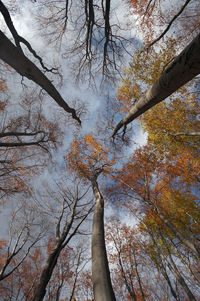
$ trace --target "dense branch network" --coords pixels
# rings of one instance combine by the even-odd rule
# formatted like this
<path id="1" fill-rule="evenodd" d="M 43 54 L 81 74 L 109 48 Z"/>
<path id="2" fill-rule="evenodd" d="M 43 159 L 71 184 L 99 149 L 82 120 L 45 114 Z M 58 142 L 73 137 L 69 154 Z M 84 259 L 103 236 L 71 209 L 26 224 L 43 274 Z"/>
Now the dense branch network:
<path id="1" fill-rule="evenodd" d="M 115 80 L 117 75 L 120 73 L 124 57 L 124 52 L 131 57 L 131 51 L 129 51 L 129 47 L 134 44 L 134 39 L 132 39 L 123 32 L 126 26 L 125 23 L 123 29 L 115 13 L 115 8 L 111 5 L 113 1 L 109 0 L 95 1 L 97 0 L 87 0 L 85 1 L 67 1 L 64 7 L 62 3 L 56 7 L 51 1 L 47 6 L 42 0 L 40 4 L 45 6 L 47 10 L 47 16 L 40 16 L 41 28 L 45 30 L 47 26 L 52 35 L 48 35 L 49 41 L 58 44 L 60 49 L 62 43 L 63 57 L 68 59 L 73 73 L 78 80 L 83 79 L 89 79 L 89 83 L 96 83 L 96 76 L 102 75 L 102 81 L 107 80 Z M 73 35 L 73 39 L 70 38 L 71 34 Z M 65 48 L 65 40 L 67 44 Z"/>
<path id="2" fill-rule="evenodd" d="M 148 45 L 147 49 L 149 49 L 151 47 L 157 42 L 162 39 L 165 35 L 170 29 L 175 20 L 179 17 L 187 6 L 192 0 L 186 0 L 184 4 L 178 12 L 178 13 L 174 15 L 174 16 L 169 23 L 165 30 L 160 34 L 158 38 L 157 38 Z M 147 9 L 148 11 L 148 6 L 150 5 L 151 1 L 148 4 Z"/>

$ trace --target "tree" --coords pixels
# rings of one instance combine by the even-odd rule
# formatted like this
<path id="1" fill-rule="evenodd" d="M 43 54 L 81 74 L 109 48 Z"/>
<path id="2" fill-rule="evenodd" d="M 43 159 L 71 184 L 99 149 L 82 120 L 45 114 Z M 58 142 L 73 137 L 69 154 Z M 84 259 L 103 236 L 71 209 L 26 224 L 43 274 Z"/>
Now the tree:
<path id="1" fill-rule="evenodd" d="M 198 256 L 199 252 L 198 231 L 194 230 L 194 237 L 192 234 L 192 228 L 190 228 L 196 220 L 196 214 L 199 214 L 196 205 L 198 196 L 191 192 L 191 188 L 192 184 L 189 179 L 189 183 L 183 186 L 182 177 L 183 170 L 176 170 L 178 162 L 169 168 L 161 161 L 159 162 L 154 153 L 146 148 L 142 149 L 138 149 L 133 157 L 122 168 L 116 171 L 116 176 L 112 177 L 116 185 L 111 186 L 110 190 L 115 196 L 124 194 L 130 196 L 133 200 L 142 202 L 145 206 L 150 207 L 161 220 L 173 236 Z M 188 216 L 180 213 L 187 211 L 188 209 Z M 183 225 L 185 227 L 185 231 L 183 234 Z M 192 217 L 189 212 L 195 215 Z M 184 183 L 186 183 L 186 179 L 184 179 Z M 165 207 L 169 207 L 167 211 Z M 186 230 L 187 227 L 188 233 Z"/>
<path id="2" fill-rule="evenodd" d="M 200 61 L 200 34 L 198 34 L 196 38 L 182 51 L 164 71 L 152 87 L 147 90 L 134 104 L 131 108 L 126 116 L 119 122 L 115 128 L 112 136 L 114 137 L 119 130 L 124 126 L 125 127 L 132 121 L 136 118 L 155 105 L 165 99 L 173 93 L 179 88 L 186 83 L 191 80 L 200 73 L 200 67 L 199 69 Z"/>
<path id="3" fill-rule="evenodd" d="M 183 182 L 181 179 L 184 170 L 179 173 L 175 164 L 169 169 L 169 162 L 158 160 L 154 152 L 150 152 L 146 149 L 139 149 L 133 157 L 122 168 L 117 170 L 115 176 L 112 176 L 112 184 L 108 189 L 109 198 L 113 198 L 121 206 L 125 206 L 132 214 L 134 218 L 139 219 L 140 225 L 140 232 L 142 235 L 143 230 L 149 235 L 152 242 L 150 247 L 146 249 L 145 254 L 151 254 L 157 268 L 161 272 L 169 287 L 174 298 L 178 300 L 178 296 L 172 280 L 174 276 L 184 293 L 188 296 L 189 300 L 195 300 L 196 283 L 198 283 L 194 270 L 189 268 L 190 262 L 198 260 L 199 252 L 199 243 L 198 239 L 199 229 L 198 217 L 199 213 L 197 202 L 198 197 L 192 192 L 191 187 L 195 187 L 191 179 L 187 183 L 185 177 Z M 122 246 L 126 236 L 131 235 L 130 229 L 126 235 L 120 235 L 119 231 L 114 235 L 116 226 L 115 225 L 109 235 L 112 239 L 116 247 L 122 273 L 125 271 L 123 264 L 123 255 L 120 260 L 119 255 L 123 253 Z M 135 240 L 136 234 L 133 233 L 130 241 Z M 191 287 L 187 285 L 188 278 L 191 284 Z M 132 298 L 136 301 L 136 297 L 133 293 Z M 120 243 L 120 236 L 124 238 Z M 141 243 L 141 239 L 139 239 L 139 244 Z M 167 273 L 169 268 L 170 274 Z M 132 246 L 131 250 L 135 249 Z M 131 292 L 129 285 L 129 292 Z M 126 280 L 126 274 L 124 274 Z"/>
<path id="4" fill-rule="evenodd" d="M 1 157 L 0 164 L 0 186 L 1 198 L 5 199 L 14 193 L 29 192 L 29 181 L 32 175 L 33 174 L 39 172 L 44 166 L 46 158 L 51 155 L 51 153 L 61 142 L 63 135 L 57 123 L 47 119 L 41 107 L 41 103 L 36 100 L 36 96 L 34 97 L 27 93 L 15 106 L 15 113 L 12 112 L 12 105 L 11 101 L 7 100 L 2 104 L 2 108 L 0 112 L 1 120 L 2 120 L 0 138 L 0 153 Z"/>
<path id="5" fill-rule="evenodd" d="M 85 183 L 90 183 L 92 187 L 93 193 L 95 200 L 95 204 L 93 220 L 92 235 L 92 280 L 95 300 L 115 300 L 115 297 L 111 282 L 104 236 L 104 199 L 102 193 L 100 192 L 97 180 L 100 175 L 108 173 L 109 168 L 114 164 L 113 160 L 109 158 L 107 150 L 104 150 L 101 144 L 91 135 L 87 135 L 83 138 L 78 138 L 71 143 L 71 148 L 66 157 L 68 168 L 72 171 L 77 173 L 80 178 L 82 178 Z"/>
<path id="6" fill-rule="evenodd" d="M 43 300 L 46 292 L 46 289 L 58 260 L 61 253 L 68 245 L 71 240 L 77 233 L 82 224 L 86 219 L 92 210 L 93 206 L 90 201 L 86 201 L 84 200 L 87 194 L 88 190 L 83 188 L 77 180 L 77 185 L 73 187 L 74 191 L 68 188 L 67 187 L 60 192 L 61 195 L 59 199 L 55 199 L 58 203 L 61 209 L 57 212 L 52 211 L 53 216 L 56 221 L 55 232 L 55 238 L 52 237 L 48 250 L 48 256 L 45 263 L 44 267 L 42 269 L 39 280 L 36 287 L 32 300 L 35 301 Z M 53 191 L 49 191 L 49 195 L 56 193 Z M 76 182 L 76 179 L 73 181 Z"/>
<path id="7" fill-rule="evenodd" d="M 38 215 L 38 210 L 30 205 L 30 202 L 26 204 L 26 198 L 21 196 L 21 198 L 15 206 L 15 210 L 10 214 L 8 235 L 6 235 L 7 240 L 2 240 L 3 247 L 0 253 L 1 260 L 0 269 L 0 292 L 3 300 L 15 300 L 19 299 L 24 300 L 22 296 L 28 297 L 35 284 L 35 278 L 37 277 L 38 273 L 32 257 L 34 253 L 36 258 L 35 261 L 39 261 L 39 257 L 41 257 L 39 246 L 46 233 L 46 228 L 43 221 Z M 30 269 L 32 272 L 30 275 Z"/>
<path id="8" fill-rule="evenodd" d="M 73 242 L 73 249 L 70 245 L 72 239 L 76 236 L 84 234 L 88 234 L 82 225 L 93 209 L 93 200 L 88 195 L 88 188 L 84 189 L 79 180 L 73 179 L 71 187 L 65 177 L 65 180 L 69 184 L 60 186 L 57 182 L 57 192 L 55 186 L 51 185 L 51 189 L 42 192 L 40 188 L 40 197 L 38 196 L 36 200 L 23 203 L 23 207 L 19 210 L 25 210 L 26 219 L 21 226 L 21 220 L 22 212 L 17 225 L 11 221 L 12 231 L 15 233 L 10 232 L 10 241 L 8 244 L 7 251 L 2 252 L 2 256 L 0 280 L 2 280 L 2 288 L 5 284 L 5 296 L 8 296 L 10 286 L 14 285 L 13 298 L 18 299 L 16 296 L 18 289 L 21 300 L 26 297 L 30 300 L 42 300 L 46 294 L 47 300 L 59 300 L 62 288 L 66 286 L 74 295 L 78 273 L 87 261 L 86 256 L 83 256 L 84 252 L 84 246 L 77 242 L 77 249 Z M 30 268 L 33 274 L 27 275 Z M 75 259 L 77 254 L 79 254 L 79 260 Z M 2 245 L 7 243 L 2 239 Z M 74 284 L 71 283 L 74 277 Z M 74 187 L 75 182 L 78 184 Z M 34 232 L 34 236 L 30 233 Z M 40 244 L 37 243 L 40 239 Z M 56 208 L 53 207 L 57 204 Z"/>
<path id="9" fill-rule="evenodd" d="M 157 0 L 153 1 L 146 1 L 142 0 L 138 1 L 132 0 L 128 0 L 132 15 L 135 15 L 139 24 L 137 26 L 139 31 L 142 30 L 143 32 L 144 39 L 147 44 L 148 49 L 153 45 L 158 42 L 163 38 L 172 36 L 179 40 L 183 44 L 188 40 L 195 36 L 198 32 L 199 22 L 199 5 L 198 1 L 187 0 L 184 2 L 173 2 L 173 4 L 166 0 L 163 0 L 159 3 Z"/>
<path id="10" fill-rule="evenodd" d="M 22 37 L 18 34 L 13 24 L 12 20 L 8 11 L 5 5 L 0 0 L 0 8 L 1 12 L 10 31 L 15 41 L 16 46 L 8 39 L 2 31 L 0 31 L 0 58 L 14 69 L 22 76 L 24 76 L 33 81 L 37 84 L 49 94 L 57 103 L 61 107 L 67 112 L 71 114 L 73 118 L 81 124 L 80 118 L 76 115 L 76 111 L 73 108 L 69 107 L 60 94 L 51 82 L 40 70 L 40 69 L 25 56 L 21 47 L 19 43 L 24 43 L 29 50 L 40 62 L 45 71 L 54 71 L 52 70 L 48 70 L 44 65 L 42 60 L 36 53 L 32 48 L 30 44 Z"/>
<path id="11" fill-rule="evenodd" d="M 178 1 L 167 8 L 169 2 L 165 0 L 153 0 L 124 1 L 127 15 L 124 21 L 115 1 L 83 1 L 47 2 L 40 0 L 35 3 L 29 3 L 34 22 L 35 37 L 45 39 L 45 47 L 51 48 L 47 43 L 51 42 L 56 53 L 54 66 L 61 65 L 60 71 L 45 66 L 42 59 L 47 54 L 39 55 L 39 47 L 36 53 L 32 47 L 16 30 L 18 24 L 12 21 L 10 13 L 20 16 L 19 10 L 25 8 L 12 2 L 13 11 L 0 1 L 0 7 L 6 29 L 0 33 L 0 55 L 4 61 L 1 65 L 0 84 L 1 99 L 0 106 L 1 121 L 0 126 L 0 153 L 2 202 L 8 215 L 11 207 L 20 209 L 19 218 L 13 223 L 10 240 L 5 234 L 0 241 L 1 269 L 0 295 L 4 301 L 46 300 L 51 301 L 84 300 L 125 300 L 144 301 L 198 300 L 199 284 L 197 263 L 200 252 L 199 237 L 199 85 L 198 78 L 185 86 L 179 87 L 199 73 L 199 35 L 193 40 L 198 33 L 199 19 L 199 3 L 195 0 Z M 92 92 L 92 115 L 87 114 L 83 129 L 73 132 L 67 117 L 68 133 L 63 119 L 64 113 L 69 113 L 80 123 L 80 110 L 75 110 L 67 105 L 51 80 L 60 75 L 64 95 L 79 94 L 77 84 L 74 91 L 74 73 L 84 87 L 104 87 L 103 95 L 96 106 L 96 93 Z M 147 145 L 133 150 L 132 145 L 134 137 L 129 138 L 130 145 L 110 143 L 110 132 L 113 128 L 114 116 L 118 121 L 124 111 L 132 114 L 124 121 L 124 134 L 128 123 L 140 110 L 140 121 L 142 128 L 148 133 Z M 35 83 L 28 94 L 27 80 L 22 80 L 23 91 L 18 99 L 13 91 L 9 94 L 8 87 L 17 83 L 10 76 L 13 67 L 20 74 L 29 78 Z M 111 82 L 117 84 L 118 75 L 122 72 L 122 63 L 133 54 L 133 60 L 125 71 L 116 102 L 110 87 Z M 36 93 L 35 84 L 53 97 L 66 112 L 60 110 L 56 112 L 42 98 L 44 92 Z M 90 253 L 87 248 L 91 222 L 89 214 L 93 211 L 92 244 L 92 276 L 90 272 Z M 104 205 L 113 212 L 114 217 L 104 221 Z M 132 32 L 122 30 L 129 28 L 128 21 L 137 29 L 137 39 Z M 3 34 L 9 29 L 14 43 Z M 165 102 L 160 101 L 176 90 L 174 94 Z M 191 42 L 178 57 L 173 57 Z M 28 58 L 27 54 L 34 56 L 35 63 Z M 136 43 L 139 51 L 129 47 Z M 113 135 L 123 126 L 121 121 Z M 88 127 L 93 128 L 94 134 L 88 133 Z M 106 85 L 102 85 L 100 72 Z M 105 236 L 104 223 L 108 231 Z M 39 62 L 43 71 L 37 67 Z M 90 95 L 84 89 L 83 94 Z M 139 47 L 146 42 L 143 49 Z M 48 80 L 45 72 L 49 72 Z M 152 105 L 152 110 L 146 110 Z M 121 224 L 122 219 L 127 224 Z"/>
<path id="12" fill-rule="evenodd" d="M 108 227 L 106 227 L 108 244 L 111 245 L 109 254 L 110 260 L 114 265 L 113 277 L 115 277 L 116 284 L 115 289 L 116 292 L 124 286 L 126 287 L 126 293 L 123 290 L 119 297 L 122 301 L 125 294 L 127 294 L 128 300 L 133 300 L 135 301 L 140 300 L 144 301 L 147 299 L 145 297 L 146 295 L 143 282 L 141 278 L 140 271 L 140 266 L 142 266 L 145 260 L 143 256 L 141 247 L 138 243 L 136 238 L 137 236 L 136 231 L 125 225 L 120 225 L 120 221 L 113 218 Z"/>

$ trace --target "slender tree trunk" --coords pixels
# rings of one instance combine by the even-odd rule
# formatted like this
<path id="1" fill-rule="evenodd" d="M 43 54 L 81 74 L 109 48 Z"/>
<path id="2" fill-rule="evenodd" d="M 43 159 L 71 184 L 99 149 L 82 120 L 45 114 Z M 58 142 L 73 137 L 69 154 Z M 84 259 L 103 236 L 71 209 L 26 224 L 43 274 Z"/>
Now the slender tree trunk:
<path id="1" fill-rule="evenodd" d="M 190 301 L 197 301 L 190 289 L 185 280 L 181 274 L 174 261 L 171 254 L 168 243 L 167 242 L 161 231 L 159 231 L 161 237 L 167 250 L 168 254 L 169 255 L 164 257 L 164 255 L 163 254 L 164 259 L 166 262 L 169 268 L 175 277 L 186 293 Z M 169 260 L 168 258 L 169 256 Z"/>
<path id="2" fill-rule="evenodd" d="M 42 301 L 45 295 L 47 286 L 51 278 L 52 274 L 57 262 L 59 256 L 62 250 L 64 249 L 71 239 L 77 232 L 80 226 L 86 218 L 91 211 L 93 207 L 81 218 L 80 222 L 76 225 L 71 234 L 69 234 L 69 233 L 72 228 L 73 223 L 75 216 L 78 199 L 76 197 L 73 203 L 71 214 L 69 221 L 64 225 L 62 233 L 57 236 L 57 242 L 54 248 L 49 255 L 40 277 L 39 282 L 37 286 L 33 296 L 32 301 Z M 60 227 L 60 223 L 62 219 L 63 215 L 63 212 L 61 212 L 60 219 L 58 222 L 57 227 Z"/>
<path id="3" fill-rule="evenodd" d="M 73 301 L 74 294 L 75 290 L 78 277 L 78 270 L 80 263 L 81 255 L 81 251 L 78 256 L 77 265 L 75 272 L 75 276 L 73 284 L 72 289 L 70 296 L 69 301 Z"/>
<path id="4" fill-rule="evenodd" d="M 61 251 L 62 250 L 61 245 L 57 245 L 53 251 L 51 252 L 45 265 L 43 269 L 42 273 L 40 277 L 39 283 L 35 291 L 32 301 L 42 301 L 46 293 L 46 288 L 51 277 L 55 266 L 56 266 L 57 260 Z"/>
<path id="5" fill-rule="evenodd" d="M 19 49 L 6 37 L 2 31 L 0 31 L 0 58 L 14 69 L 22 76 L 24 76 L 31 80 L 37 84 L 49 94 L 57 103 L 61 107 L 67 112 L 72 114 L 72 117 L 77 120 L 80 125 L 81 121 L 76 114 L 76 111 L 72 108 L 68 106 L 68 105 L 61 96 L 50 80 L 41 72 L 39 68 L 26 57 L 20 49 Z"/>
<path id="6" fill-rule="evenodd" d="M 165 267 L 161 256 L 160 253 L 160 248 L 158 246 L 153 234 L 149 229 L 148 232 L 152 240 L 155 247 L 156 247 L 157 253 L 157 260 L 156 265 L 158 270 L 160 270 L 163 276 L 167 282 L 168 285 L 170 289 L 172 295 L 175 299 L 175 300 L 179 301 L 179 299 L 176 293 L 174 288 L 173 288 L 172 284 L 168 275 Z"/>
<path id="7" fill-rule="evenodd" d="M 191 80 L 200 73 L 200 34 L 198 34 L 196 38 L 184 49 L 162 74 L 155 84 L 149 89 L 139 99 L 131 108 L 127 115 L 118 123 L 113 133 L 113 138 L 118 131 L 122 128 L 149 109 L 169 96 L 173 93 L 179 88 Z"/>
<path id="8" fill-rule="evenodd" d="M 105 243 L 104 230 L 104 200 L 99 190 L 98 185 L 96 181 L 92 181 L 93 190 L 96 201 L 93 220 L 92 239 L 92 279 L 93 283 L 94 297 L 95 301 L 116 301 L 111 282 L 110 275 Z"/>
<path id="9" fill-rule="evenodd" d="M 163 274 L 164 277 L 167 282 L 170 289 L 172 295 L 175 299 L 175 300 L 179 301 L 179 299 L 171 283 L 170 279 L 168 275 L 165 267 L 162 262 L 162 258 L 161 260 L 160 258 L 161 262 L 159 266 L 160 269 L 162 274 Z"/>
<path id="10" fill-rule="evenodd" d="M 192 242 L 184 237 L 171 222 L 167 220 L 160 210 L 155 206 L 154 207 L 155 209 L 161 219 L 168 228 L 170 228 L 170 229 L 179 240 L 194 253 L 198 256 L 200 256 L 200 248 L 196 243 Z"/>
<path id="11" fill-rule="evenodd" d="M 135 267 L 136 274 L 140 289 L 141 294 L 142 296 L 142 300 L 145 301 L 146 299 L 145 300 L 145 295 L 143 289 L 140 276 L 138 270 L 138 264 L 136 258 L 135 250 L 134 248 L 133 252 Z"/>
<path id="12" fill-rule="evenodd" d="M 134 288 L 132 290 L 128 282 L 126 275 L 124 271 L 123 265 L 119 252 L 118 255 L 119 256 L 118 258 L 121 271 L 122 276 L 124 279 L 125 285 L 133 301 L 137 301 L 137 297 L 135 293 Z"/>

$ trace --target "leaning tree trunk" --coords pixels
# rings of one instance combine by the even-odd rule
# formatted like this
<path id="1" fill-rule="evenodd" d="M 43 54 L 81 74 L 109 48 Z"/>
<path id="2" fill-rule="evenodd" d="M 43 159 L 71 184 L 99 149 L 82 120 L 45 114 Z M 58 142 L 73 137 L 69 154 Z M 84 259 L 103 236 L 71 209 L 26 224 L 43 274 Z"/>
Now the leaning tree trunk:
<path id="1" fill-rule="evenodd" d="M 152 232 L 149 228 L 148 230 L 147 230 L 152 240 L 154 247 L 155 245 L 156 251 L 156 261 L 155 263 L 159 272 L 161 272 L 163 276 L 167 282 L 168 285 L 170 289 L 171 293 L 175 300 L 180 301 L 180 300 L 173 287 L 170 279 L 167 273 L 167 271 L 165 265 L 164 265 L 160 250 L 160 248 L 159 248 Z"/>
<path id="2" fill-rule="evenodd" d="M 99 190 L 98 185 L 95 180 L 92 184 L 94 194 L 96 201 L 93 220 L 92 239 L 92 277 L 94 296 L 95 301 L 116 301 L 112 286 L 110 277 L 110 273 L 108 263 L 106 249 L 105 245 L 104 228 L 104 200 Z"/>
<path id="3" fill-rule="evenodd" d="M 73 108 L 69 107 L 60 94 L 49 79 L 41 72 L 39 68 L 26 57 L 20 49 L 15 46 L 4 34 L 1 30 L 0 33 L 0 58 L 14 69 L 22 76 L 24 76 L 30 80 L 31 80 L 37 84 L 49 94 L 57 103 L 61 107 L 67 112 L 71 114 L 74 119 L 81 123 L 80 118 L 76 115 L 76 111 Z"/>
<path id="4" fill-rule="evenodd" d="M 165 238 L 161 232 L 159 230 L 162 241 L 166 247 L 168 253 L 167 256 L 162 255 L 163 258 L 164 256 L 164 261 L 165 261 L 168 267 L 174 276 L 177 280 L 178 282 L 182 287 L 187 295 L 189 300 L 192 301 L 197 301 L 197 300 L 190 289 L 184 278 L 181 274 L 181 273 L 178 269 L 174 261 L 170 252 L 170 250 Z"/>
<path id="5" fill-rule="evenodd" d="M 173 93 L 179 88 L 191 80 L 200 73 L 200 34 L 198 34 L 196 38 L 184 49 L 162 74 L 155 84 L 144 93 L 139 99 L 131 108 L 127 115 L 118 123 L 113 133 L 113 138 L 118 131 L 136 118 L 155 105 L 165 99 Z"/>
<path id="6" fill-rule="evenodd" d="M 200 248 L 194 240 L 192 241 L 184 237 L 180 231 L 178 231 L 176 227 L 167 219 L 165 217 L 162 213 L 157 206 L 153 205 L 154 209 L 158 214 L 161 219 L 164 223 L 174 234 L 186 247 L 190 249 L 193 253 L 194 254 L 198 257 L 200 256 Z"/>
<path id="7" fill-rule="evenodd" d="M 41 301 L 43 300 L 46 293 L 46 289 L 48 284 L 50 280 L 54 269 L 57 263 L 58 258 L 61 251 L 61 247 L 59 246 L 57 246 L 50 254 L 40 277 L 38 286 L 37 286 L 33 296 L 32 301 Z"/>

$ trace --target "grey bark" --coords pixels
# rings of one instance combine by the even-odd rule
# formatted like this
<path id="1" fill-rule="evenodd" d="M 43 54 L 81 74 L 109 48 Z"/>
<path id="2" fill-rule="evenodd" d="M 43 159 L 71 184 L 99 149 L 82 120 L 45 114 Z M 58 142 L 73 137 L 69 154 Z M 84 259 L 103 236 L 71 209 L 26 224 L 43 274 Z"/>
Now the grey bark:
<path id="1" fill-rule="evenodd" d="M 200 136 L 200 132 L 196 131 L 197 132 L 189 132 L 183 133 L 185 132 L 175 133 L 166 133 L 167 135 L 176 137 L 179 136 L 198 136 L 196 137 Z"/>
<path id="2" fill-rule="evenodd" d="M 138 264 L 136 259 L 135 248 L 133 251 L 134 262 L 135 264 L 135 268 L 137 279 L 139 284 L 140 290 L 142 297 L 143 301 L 144 301 L 146 300 L 142 285 L 141 278 L 138 271 Z"/>
<path id="3" fill-rule="evenodd" d="M 79 228 L 84 221 L 90 213 L 93 207 L 90 208 L 87 213 L 84 214 L 80 221 L 72 231 L 71 234 L 69 233 L 72 228 L 73 223 L 75 218 L 76 218 L 76 210 L 78 199 L 78 198 L 74 200 L 73 206 L 70 218 L 68 222 L 64 225 L 62 233 L 57 229 L 57 243 L 56 243 L 54 248 L 51 252 L 48 257 L 45 265 L 40 276 L 39 282 L 35 290 L 34 295 L 31 301 L 42 301 L 45 296 L 47 286 L 50 280 L 55 267 L 57 263 L 58 258 L 61 252 L 66 246 L 72 238 L 77 232 Z M 63 210 L 57 225 L 57 228 L 60 228 L 60 224 L 63 216 Z"/>
<path id="4" fill-rule="evenodd" d="M 119 263 L 121 270 L 122 277 L 124 278 L 125 285 L 133 301 L 137 301 L 137 297 L 135 293 L 134 288 L 131 289 L 130 285 L 129 284 L 125 273 L 124 270 L 120 255 L 121 254 L 117 254 L 119 255 Z"/>
<path id="5" fill-rule="evenodd" d="M 92 238 L 92 279 L 93 283 L 94 297 L 95 301 L 116 301 L 111 282 L 107 256 L 105 243 L 104 230 L 104 200 L 99 190 L 97 182 L 93 181 L 92 183 L 94 196 L 95 196 L 96 202 L 94 213 L 93 221 Z"/>
<path id="6" fill-rule="evenodd" d="M 194 40 L 183 50 L 165 70 L 160 77 L 152 87 L 147 90 L 131 108 L 127 115 L 118 123 L 114 130 L 112 137 L 114 137 L 121 128 L 124 127 L 146 111 L 158 103 L 165 99 L 173 93 L 179 88 L 191 80 L 200 73 L 200 34 L 198 34 Z"/>
<path id="7" fill-rule="evenodd" d="M 81 124 L 80 118 L 76 115 L 76 111 L 73 108 L 69 107 L 57 90 L 48 78 L 41 72 L 39 68 L 26 57 L 21 50 L 17 47 L 6 37 L 2 31 L 0 31 L 0 58 L 14 69 L 22 76 L 24 76 L 31 80 L 37 84 L 49 94 L 57 103 L 61 107 L 67 112 L 71 114 L 74 119 L 78 121 L 79 124 Z"/>
<path id="8" fill-rule="evenodd" d="M 175 299 L 175 300 L 179 301 L 179 299 L 174 288 L 173 287 L 169 277 L 167 273 L 166 268 L 163 263 L 163 261 L 161 255 L 160 248 L 159 248 L 152 232 L 148 229 L 147 230 L 147 231 L 149 234 L 157 251 L 156 258 L 156 265 L 158 269 L 162 274 L 165 279 L 166 280 L 169 287 L 172 295 Z"/>
<path id="9" fill-rule="evenodd" d="M 185 291 L 190 301 L 197 301 L 195 297 L 191 291 L 185 280 L 179 271 L 171 255 L 168 244 L 167 244 L 166 240 L 162 234 L 160 230 L 159 232 L 163 242 L 167 249 L 168 253 L 168 257 L 164 257 L 164 259 L 166 262 L 170 270 L 173 274 L 179 283 Z M 170 259 L 170 261 L 168 260 Z M 169 256 L 169 259 L 168 258 Z"/>
<path id="10" fill-rule="evenodd" d="M 158 208 L 154 204 L 154 209 L 158 214 L 161 219 L 168 228 L 174 233 L 176 237 L 198 257 L 200 256 L 200 248 L 198 244 L 197 246 L 197 243 L 191 241 L 184 237 L 171 222 L 169 222 Z"/>
<path id="11" fill-rule="evenodd" d="M 49 282 L 52 275 L 53 271 L 55 267 L 60 253 L 62 249 L 61 244 L 58 244 L 50 254 L 45 265 L 41 274 L 38 286 L 36 288 L 32 301 L 42 301 L 46 293 L 46 288 Z"/>

